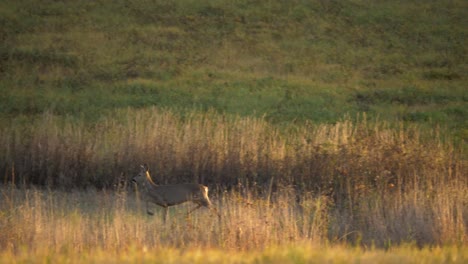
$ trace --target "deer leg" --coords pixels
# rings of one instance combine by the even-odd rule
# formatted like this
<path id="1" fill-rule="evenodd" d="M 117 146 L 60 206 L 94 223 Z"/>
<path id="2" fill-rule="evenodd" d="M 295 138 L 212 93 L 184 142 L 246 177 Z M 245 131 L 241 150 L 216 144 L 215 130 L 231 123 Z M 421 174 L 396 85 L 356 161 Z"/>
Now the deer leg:
<path id="1" fill-rule="evenodd" d="M 147 214 L 150 215 L 154 215 L 154 213 L 149 210 L 149 202 L 150 201 L 146 200 L 146 206 Z"/>
<path id="2" fill-rule="evenodd" d="M 164 208 L 164 211 L 163 220 L 165 224 L 168 216 L 168 208 L 166 205 Z"/>
<path id="3" fill-rule="evenodd" d="M 198 205 L 187 213 L 187 216 L 193 212 L 194 211 L 198 209 L 203 205 L 199 204 Z"/>
<path id="4" fill-rule="evenodd" d="M 218 211 L 215 207 L 210 207 L 210 210 L 214 211 L 220 220 L 221 216 L 220 213 Z"/>

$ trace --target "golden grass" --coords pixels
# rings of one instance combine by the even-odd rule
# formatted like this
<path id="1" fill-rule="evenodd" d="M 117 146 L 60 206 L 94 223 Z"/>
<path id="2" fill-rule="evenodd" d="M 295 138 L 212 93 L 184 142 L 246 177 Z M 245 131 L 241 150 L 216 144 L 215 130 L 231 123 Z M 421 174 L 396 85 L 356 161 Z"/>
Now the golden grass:
<path id="1" fill-rule="evenodd" d="M 423 133 L 416 127 L 392 126 L 383 122 L 370 122 L 364 117 L 354 123 L 347 119 L 332 125 L 316 125 L 290 126 L 280 129 L 261 119 L 226 116 L 213 113 L 188 112 L 183 117 L 157 108 L 138 111 L 131 110 L 119 112 L 92 125 L 85 124 L 80 120 L 63 120 L 48 113 L 24 127 L 18 120 L 0 130 L 1 157 L 5 183 L 13 182 L 31 195 L 39 194 L 46 197 L 33 200 L 41 203 L 57 200 L 58 205 L 42 206 L 41 216 L 56 213 L 47 211 L 65 207 L 56 196 L 25 188 L 33 184 L 68 190 L 93 187 L 99 190 L 108 190 L 105 195 L 101 192 L 76 194 L 70 203 L 75 204 L 82 194 L 95 211 L 105 198 L 114 202 L 105 206 L 109 212 L 100 212 L 90 218 L 86 208 L 77 207 L 78 228 L 84 228 L 97 218 L 119 223 L 135 222 L 135 212 L 128 214 L 128 195 L 121 201 L 114 191 L 127 185 L 127 181 L 138 172 L 138 165 L 148 163 L 155 181 L 160 184 L 195 182 L 208 185 L 211 195 L 226 216 L 220 226 L 207 216 L 200 215 L 189 223 L 195 233 L 186 232 L 186 222 L 178 219 L 180 235 L 169 236 L 167 232 L 175 229 L 160 230 L 159 219 L 155 222 L 159 233 L 149 232 L 148 242 L 161 243 L 169 247 L 190 246 L 253 249 L 303 240 L 385 247 L 403 243 L 415 243 L 419 246 L 430 245 L 466 244 L 468 220 L 466 163 L 461 148 L 456 148 L 440 136 L 437 128 Z M 118 243 L 130 244 L 112 227 L 100 237 L 110 237 Z M 88 237 L 80 243 L 84 247 L 102 246 L 99 237 Z M 21 216 L 12 231 L 32 228 L 28 223 L 21 224 Z M 10 203 L 10 210 L 27 206 L 27 197 L 19 204 Z M 202 236 L 195 231 L 210 226 L 209 235 Z M 70 214 L 62 211 L 65 223 Z"/>
<path id="2" fill-rule="evenodd" d="M 71 250 L 79 252 L 85 252 L 91 249 L 100 248 L 104 250 L 117 251 L 128 249 L 132 245 L 155 249 L 171 247 L 178 248 L 212 248 L 246 250 L 264 248 L 270 245 L 286 244 L 291 241 L 312 240 L 320 240 L 321 230 L 320 221 L 315 220 L 313 216 L 323 209 L 319 200 L 309 201 L 314 204 L 300 212 L 309 215 L 311 219 L 297 219 L 298 213 L 296 208 L 282 204 L 288 202 L 289 197 L 282 197 L 282 203 L 267 205 L 264 201 L 247 199 L 238 194 L 226 194 L 216 202 L 223 217 L 221 221 L 208 210 L 200 210 L 186 219 L 186 213 L 192 205 L 182 205 L 171 209 L 167 225 L 163 224 L 161 214 L 153 217 L 145 215 L 144 204 L 137 199 L 138 193 L 85 191 L 69 193 L 31 189 L 22 190 L 13 188 L 2 189 L 2 195 L 5 202 L 2 206 L 2 238 L 0 242 L 3 248 L 16 252 L 23 246 L 34 250 L 41 250 L 45 249 L 57 252 Z"/>
<path id="3" fill-rule="evenodd" d="M 387 251 L 377 249 L 371 250 L 361 250 L 353 248 L 339 246 L 327 247 L 319 247 L 312 245 L 298 245 L 278 248 L 274 247 L 259 251 L 228 251 L 216 249 L 193 249 L 183 250 L 171 248 L 152 250 L 146 248 L 132 247 L 128 250 L 115 253 L 110 253 L 100 249 L 82 253 L 71 252 L 61 253 L 51 253 L 47 251 L 34 253 L 28 252 L 22 252 L 18 254 L 0 253 L 2 263 L 104 263 L 233 263 L 340 263 L 415 263 L 466 263 L 468 259 L 466 248 L 456 247 L 430 248 L 419 249 L 409 246 L 397 247 Z"/>
<path id="4" fill-rule="evenodd" d="M 290 206 L 292 197 L 286 192 L 274 202 L 268 204 L 262 199 L 254 199 L 235 193 L 227 193 L 214 199 L 223 216 L 220 221 L 207 210 L 200 210 L 187 219 L 185 214 L 191 206 L 185 205 L 172 208 L 168 223 L 163 225 L 161 211 L 154 216 L 146 216 L 137 192 L 127 191 L 109 192 L 92 190 L 67 192 L 36 189 L 23 189 L 10 186 L 0 188 L 2 199 L 0 221 L 0 263 L 48 262 L 87 263 L 91 262 L 120 263 L 320 263 L 328 262 L 339 263 L 359 262 L 364 263 L 463 263 L 468 260 L 467 245 L 437 246 L 419 248 L 414 244 L 391 246 L 385 250 L 372 247 L 355 247 L 341 241 L 328 241 L 324 236 L 328 225 L 332 225 L 323 214 L 325 205 L 323 197 L 309 198 L 304 201 L 310 206 Z"/>

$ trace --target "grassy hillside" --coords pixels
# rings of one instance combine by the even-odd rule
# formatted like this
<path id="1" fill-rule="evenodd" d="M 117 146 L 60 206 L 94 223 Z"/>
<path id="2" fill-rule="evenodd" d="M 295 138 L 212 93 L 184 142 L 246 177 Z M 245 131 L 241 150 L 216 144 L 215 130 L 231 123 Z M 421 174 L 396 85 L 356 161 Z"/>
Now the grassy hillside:
<path id="1" fill-rule="evenodd" d="M 465 1 L 407 1 L 403 2 L 387 1 L 194 1 L 10 1 L 0 2 L 0 117 L 5 120 L 21 116 L 34 116 L 47 110 L 59 115 L 83 116 L 88 120 L 95 120 L 117 108 L 140 108 L 152 105 L 174 109 L 214 109 L 222 113 L 262 116 L 275 123 L 304 122 L 335 122 L 347 113 L 367 112 L 369 116 L 377 116 L 385 120 L 401 120 L 426 124 L 448 126 L 457 137 L 467 139 L 467 60 L 466 30 L 468 6 Z"/>

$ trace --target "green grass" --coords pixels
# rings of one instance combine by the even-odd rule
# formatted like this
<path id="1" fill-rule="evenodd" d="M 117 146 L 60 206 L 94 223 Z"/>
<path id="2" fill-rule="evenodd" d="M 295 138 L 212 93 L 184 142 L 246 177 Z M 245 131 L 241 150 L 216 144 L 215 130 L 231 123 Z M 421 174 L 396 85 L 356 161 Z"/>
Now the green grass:
<path id="1" fill-rule="evenodd" d="M 171 248 L 152 250 L 145 247 L 131 247 L 127 250 L 112 254 L 105 250 L 97 250 L 80 254 L 72 253 L 59 253 L 41 252 L 34 254 L 23 252 L 16 255 L 8 254 L 0 254 L 6 263 L 32 263 L 55 262 L 80 263 L 100 263 L 104 262 L 121 263 L 234 263 L 285 263 L 289 264 L 298 263 L 378 263 L 386 264 L 403 263 L 461 263 L 465 263 L 468 259 L 466 255 L 466 248 L 449 247 L 416 249 L 410 246 L 397 247 L 390 251 L 376 250 L 362 250 L 340 246 L 330 247 L 325 247 L 306 245 L 293 246 L 277 248 L 273 247 L 260 251 L 243 252 L 233 251 L 228 252 L 214 249 L 199 249 L 179 250 Z"/>
<path id="2" fill-rule="evenodd" d="M 70 2 L 7 1 L 0 5 L 2 43 L 0 47 L 0 101 L 2 118 L 13 118 L 18 115 L 35 115 L 49 110 L 61 115 L 84 115 L 92 121 L 116 108 L 157 106 L 175 109 L 214 109 L 222 113 L 250 116 L 267 116 L 272 123 L 305 122 L 336 122 L 346 114 L 354 115 L 362 111 L 391 121 L 400 120 L 415 123 L 446 126 L 457 138 L 466 139 L 466 71 L 466 3 L 461 1 L 422 3 L 417 1 L 368 3 L 361 1 L 264 2 L 182 1 L 140 1 Z M 404 101 L 378 97 L 384 95 L 410 98 Z"/>

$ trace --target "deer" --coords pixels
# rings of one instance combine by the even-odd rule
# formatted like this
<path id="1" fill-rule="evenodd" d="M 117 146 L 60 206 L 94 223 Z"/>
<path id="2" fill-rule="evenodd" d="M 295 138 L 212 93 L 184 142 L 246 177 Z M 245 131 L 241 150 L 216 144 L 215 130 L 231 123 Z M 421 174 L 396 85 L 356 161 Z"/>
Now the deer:
<path id="1" fill-rule="evenodd" d="M 196 207 L 192 209 L 187 213 L 187 217 L 194 211 L 203 206 L 215 212 L 219 218 L 221 217 L 217 210 L 213 206 L 208 196 L 208 187 L 201 184 L 195 184 L 189 183 L 169 185 L 158 185 L 154 183 L 149 172 L 148 166 L 146 164 L 140 166 L 140 171 L 137 176 L 133 177 L 132 181 L 143 188 L 146 206 L 147 215 L 154 215 L 154 213 L 150 211 L 149 204 L 153 203 L 164 208 L 164 214 L 163 219 L 165 223 L 168 215 L 168 207 L 191 201 L 197 205 Z"/>

